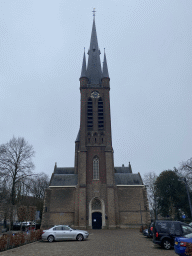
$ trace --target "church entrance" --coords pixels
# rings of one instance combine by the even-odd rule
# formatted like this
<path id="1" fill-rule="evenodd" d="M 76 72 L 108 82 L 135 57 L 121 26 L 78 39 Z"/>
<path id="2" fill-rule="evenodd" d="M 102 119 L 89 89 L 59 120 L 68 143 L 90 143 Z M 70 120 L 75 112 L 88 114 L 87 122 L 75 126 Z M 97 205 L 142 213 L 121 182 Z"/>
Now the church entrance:
<path id="1" fill-rule="evenodd" d="M 106 227 L 105 218 L 105 205 L 103 200 L 97 197 L 93 197 L 95 198 L 92 198 L 89 204 L 89 219 L 88 224 L 90 228 L 95 229 L 103 229 L 101 228 Z"/>
<path id="2" fill-rule="evenodd" d="M 92 215 L 92 229 L 101 229 L 102 227 L 102 216 L 101 212 L 93 212 Z"/>

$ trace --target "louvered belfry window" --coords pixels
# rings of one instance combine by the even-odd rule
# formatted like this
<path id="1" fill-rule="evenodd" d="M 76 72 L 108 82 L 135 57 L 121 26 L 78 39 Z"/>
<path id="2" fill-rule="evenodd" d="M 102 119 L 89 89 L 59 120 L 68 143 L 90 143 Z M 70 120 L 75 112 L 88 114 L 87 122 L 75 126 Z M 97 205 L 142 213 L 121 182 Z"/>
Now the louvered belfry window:
<path id="1" fill-rule="evenodd" d="M 98 130 L 103 130 L 104 128 L 104 119 L 103 106 L 103 102 L 101 98 L 99 98 L 98 103 Z"/>
<path id="2" fill-rule="evenodd" d="M 99 180 L 99 161 L 98 157 L 95 157 L 93 160 L 93 179 L 95 180 Z"/>
<path id="3" fill-rule="evenodd" d="M 92 100 L 93 99 L 89 98 L 87 104 L 87 130 L 93 130 L 93 107 Z"/>

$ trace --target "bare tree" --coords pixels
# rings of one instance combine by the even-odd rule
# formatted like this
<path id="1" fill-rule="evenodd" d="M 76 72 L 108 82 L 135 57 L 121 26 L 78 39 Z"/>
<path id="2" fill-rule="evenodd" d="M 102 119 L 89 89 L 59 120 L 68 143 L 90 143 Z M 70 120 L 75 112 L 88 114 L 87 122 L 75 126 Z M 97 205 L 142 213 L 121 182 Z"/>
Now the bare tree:
<path id="1" fill-rule="evenodd" d="M 36 206 L 36 210 L 39 211 L 40 215 L 40 219 L 42 216 L 43 208 L 43 204 L 45 193 L 45 189 L 48 188 L 49 184 L 49 180 L 50 180 L 47 174 L 43 173 L 41 173 L 34 177 L 31 177 L 29 181 L 30 194 L 31 200 L 31 204 Z M 25 200 L 25 198 L 24 196 L 22 201 Z M 25 205 L 27 204 L 25 203 L 24 203 Z"/>
<path id="2" fill-rule="evenodd" d="M 147 195 L 149 204 L 149 208 L 152 216 L 150 217 L 155 218 L 156 214 L 156 206 L 155 189 L 155 182 L 157 178 L 157 176 L 154 172 L 150 172 L 144 175 L 144 179 L 143 180 L 147 190 Z"/>
<path id="3" fill-rule="evenodd" d="M 0 219 L 3 219 L 4 221 L 4 228 L 6 228 L 7 219 L 9 219 L 10 211 L 11 207 L 10 200 L 9 191 L 7 187 L 6 182 L 1 179 L 0 180 Z"/>
<path id="4" fill-rule="evenodd" d="M 12 211 L 11 211 L 13 214 L 13 208 L 16 203 L 17 197 L 21 186 L 25 187 L 25 182 L 26 184 L 27 179 L 33 175 L 32 170 L 34 169 L 34 165 L 32 161 L 32 157 L 34 157 L 35 151 L 34 153 L 33 147 L 26 142 L 25 139 L 20 137 L 18 138 L 13 137 L 8 143 L 0 145 L 0 165 L 1 179 L 6 183 L 9 190 L 10 197 L 10 201 L 12 206 Z M 11 220 L 12 222 L 12 218 L 11 216 Z"/>
<path id="5" fill-rule="evenodd" d="M 30 184 L 30 191 L 33 197 L 37 198 L 38 199 L 44 199 L 45 191 L 46 187 L 47 189 L 49 185 L 49 179 L 48 175 L 44 173 L 40 173 L 37 177 L 31 179 Z"/>
<path id="6" fill-rule="evenodd" d="M 181 163 L 182 170 L 183 169 L 187 171 L 192 173 L 192 158 L 188 159 L 188 160 Z"/>
<path id="7" fill-rule="evenodd" d="M 179 170 L 182 175 L 189 180 L 192 181 L 192 158 L 188 159 L 187 161 L 183 161 L 180 165 L 180 166 Z"/>

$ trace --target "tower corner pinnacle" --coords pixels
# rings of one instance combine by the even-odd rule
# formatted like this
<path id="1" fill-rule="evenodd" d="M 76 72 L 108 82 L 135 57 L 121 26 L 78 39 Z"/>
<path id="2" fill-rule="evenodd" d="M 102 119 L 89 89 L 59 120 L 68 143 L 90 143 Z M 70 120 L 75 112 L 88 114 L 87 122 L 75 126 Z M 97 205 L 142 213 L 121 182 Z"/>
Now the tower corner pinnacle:
<path id="1" fill-rule="evenodd" d="M 87 76 L 86 67 L 86 58 L 85 53 L 85 49 L 84 47 L 84 52 L 82 66 L 81 74 L 80 78 L 85 77 Z"/>
<path id="2" fill-rule="evenodd" d="M 109 78 L 108 68 L 107 63 L 105 49 L 104 47 L 104 55 L 103 68 L 103 77 L 105 78 Z"/>

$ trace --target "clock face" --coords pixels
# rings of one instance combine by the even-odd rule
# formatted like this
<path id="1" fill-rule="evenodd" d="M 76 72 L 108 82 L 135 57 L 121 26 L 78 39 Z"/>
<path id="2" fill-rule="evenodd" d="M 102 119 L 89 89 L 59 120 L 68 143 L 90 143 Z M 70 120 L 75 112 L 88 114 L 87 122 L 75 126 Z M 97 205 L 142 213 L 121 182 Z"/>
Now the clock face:
<path id="1" fill-rule="evenodd" d="M 91 93 L 91 98 L 99 98 L 100 96 L 98 92 L 96 91 L 95 91 Z"/>

